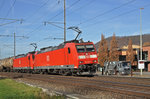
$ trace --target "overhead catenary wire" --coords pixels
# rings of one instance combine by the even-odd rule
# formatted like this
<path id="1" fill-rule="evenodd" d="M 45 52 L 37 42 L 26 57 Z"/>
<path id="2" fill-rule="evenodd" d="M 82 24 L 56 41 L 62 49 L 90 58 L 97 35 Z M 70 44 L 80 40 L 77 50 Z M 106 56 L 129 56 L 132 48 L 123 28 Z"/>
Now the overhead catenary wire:
<path id="1" fill-rule="evenodd" d="M 15 35 L 0 35 L 0 37 L 14 37 L 14 36 Z M 29 37 L 23 36 L 15 36 L 15 37 L 28 38 Z"/>
<path id="2" fill-rule="evenodd" d="M 42 16 L 30 23 L 30 25 L 33 25 L 36 21 L 41 19 L 46 16 L 48 15 L 44 15 L 46 14 L 50 14 L 46 12 L 45 14 L 42 15 Z M 35 29 L 38 29 L 39 30 L 41 26 L 41 25 L 37 27 L 30 32 L 25 35 L 27 35 L 32 33 L 37 30 Z M 52 8 L 56 7 L 56 4 L 52 7 Z M 45 3 L 46 3 L 46 2 L 45 1 Z M 48 2 L 47 1 L 47 3 L 48 3 Z M 43 3 L 43 5 L 44 5 L 44 4 Z M 41 8 L 41 7 L 40 6 L 40 8 Z"/>
<path id="3" fill-rule="evenodd" d="M 14 0 L 13 4 L 12 5 L 5 16 L 6 19 L 7 17 L 14 6 L 16 2 L 16 0 Z M 3 22 L 2 21 L 2 23 L 3 23 Z"/>
<path id="4" fill-rule="evenodd" d="M 57 40 L 63 40 L 65 38 L 61 38 L 51 37 L 47 37 L 49 38 L 45 38 L 36 42 L 36 43 L 40 43 L 42 41 L 50 39 Z"/>
<path id="5" fill-rule="evenodd" d="M 29 16 L 26 18 L 24 19 L 27 20 L 32 17 L 42 8 L 47 5 L 50 0 L 47 0 L 46 2 L 41 5 L 38 9 Z"/>
<path id="6" fill-rule="evenodd" d="M 2 24 L 0 24 L 0 26 L 8 25 L 9 24 L 17 22 L 17 20 L 14 21 Z"/>
<path id="7" fill-rule="evenodd" d="M 33 33 L 34 32 L 39 30 L 39 28 L 40 30 L 43 25 L 39 25 L 39 26 L 35 28 L 35 29 L 30 32 L 26 34 L 26 36 Z"/>
<path id="8" fill-rule="evenodd" d="M 35 16 L 35 12 L 36 13 L 43 7 L 47 4 L 49 4 L 47 3 L 51 0 L 47 0 L 45 3 L 40 6 L 40 8 L 35 11 L 34 14 Z M 35 28 L 30 32 L 25 35 L 28 35 L 40 29 L 42 25 L 39 26 Z M 39 18 L 37 19 L 41 19 L 46 15 L 44 15 Z M 29 19 L 30 18 L 32 17 L 28 16 L 25 20 Z M 33 23 L 32 21 L 32 24 L 36 21 L 36 19 Z M 54 5 L 53 7 L 55 7 Z M 30 23 L 30 25 L 31 25 L 31 24 Z"/>
<path id="9" fill-rule="evenodd" d="M 36 21 L 41 19 L 46 16 L 48 16 L 49 13 L 47 12 L 46 11 L 43 15 L 33 21 L 32 24 L 36 22 Z M 53 8 L 54 9 L 57 5 L 59 3 L 54 4 L 51 8 Z"/>
<path id="10" fill-rule="evenodd" d="M 137 0 L 132 0 L 128 2 L 116 7 L 106 11 L 95 16 L 83 21 L 82 23 L 77 24 L 77 26 L 91 21 L 96 19 L 96 18 L 104 15 L 114 11 L 115 10 L 116 10 L 122 7 L 127 5 L 136 1 Z"/>
<path id="11" fill-rule="evenodd" d="M 67 13 L 67 15 L 71 15 L 73 11 L 74 12 L 80 10 L 85 7 L 88 6 L 89 6 L 89 4 L 95 3 L 93 2 L 97 0 L 92 0 L 88 2 L 87 2 L 83 5 L 78 8 L 75 9 L 69 13 Z"/>
<path id="12" fill-rule="evenodd" d="M 4 18 L 0 18 L 0 19 L 5 20 L 13 20 L 13 21 L 2 24 L 0 24 L 0 26 L 8 25 L 9 24 L 14 23 L 18 21 L 20 21 L 20 24 L 22 24 L 23 19 L 12 19 Z"/>
<path id="13" fill-rule="evenodd" d="M 62 27 L 55 24 L 64 24 L 61 22 L 44 22 L 44 25 L 46 25 L 46 23 L 50 24 L 58 28 L 63 29 L 65 28 Z"/>
<path id="14" fill-rule="evenodd" d="M 40 29 L 42 25 L 41 25 L 37 27 L 32 31 L 26 34 L 27 35 L 28 35 Z M 79 2 L 81 0 L 78 0 L 76 1 L 68 7 L 67 8 L 67 9 L 70 8 Z M 58 27 L 60 28 L 63 29 L 62 27 L 58 26 L 55 27 Z M 51 24 L 53 25 L 56 26 L 54 25 L 56 24 Z M 62 10 L 61 14 L 63 12 Z M 45 4 L 46 4 L 46 3 L 45 2 Z M 44 5 L 44 4 L 43 3 L 43 5 Z M 40 6 L 40 8 L 41 8 L 41 7 Z M 56 16 L 55 15 L 55 17 L 56 17 Z"/>
<path id="15" fill-rule="evenodd" d="M 79 2 L 81 0 L 78 0 L 76 1 L 72 4 L 65 9 L 69 9 Z M 49 21 L 55 18 L 64 12 L 62 11 L 58 13 L 54 16 L 52 17 L 48 20 Z"/>
<path id="16" fill-rule="evenodd" d="M 41 25 L 39 26 L 32 31 L 26 34 L 27 35 L 32 33 L 36 31 L 38 30 L 36 29 L 40 30 L 38 29 L 42 26 Z M 68 7 L 67 8 L 67 9 L 70 8 L 79 2 L 81 0 L 78 0 L 72 4 Z M 56 25 L 52 23 L 51 24 L 59 28 L 64 29 L 64 28 Z M 62 10 L 61 14 L 63 12 Z M 56 16 L 55 15 L 55 17 L 56 17 Z"/>
<path id="17" fill-rule="evenodd" d="M 40 9 L 46 5 L 47 5 L 50 0 L 48 0 L 40 6 L 34 13 L 31 14 L 33 15 L 31 15 L 24 19 L 27 20 L 35 15 Z M 39 28 L 40 30 L 41 25 L 37 27 L 30 32 L 25 35 L 27 35 L 33 33 L 33 32 L 38 30 Z M 32 25 L 34 23 L 33 21 Z M 30 25 L 31 25 L 31 24 L 30 23 Z"/>
<path id="18" fill-rule="evenodd" d="M 4 18 L 0 18 L 2 20 L 15 20 L 19 21 L 23 19 L 16 19 Z"/>
<path id="19" fill-rule="evenodd" d="M 94 23 L 84 26 L 83 27 L 83 28 L 87 28 L 89 26 L 93 26 L 102 22 L 111 21 L 109 20 L 115 19 L 122 16 L 126 15 L 139 10 L 139 8 L 134 8 L 136 9 L 133 9 L 129 11 L 122 13 L 116 16 L 114 16 L 110 18 L 108 18 L 104 20 L 98 21 Z M 146 7 L 150 6 L 150 4 L 148 4 L 141 7 Z"/>

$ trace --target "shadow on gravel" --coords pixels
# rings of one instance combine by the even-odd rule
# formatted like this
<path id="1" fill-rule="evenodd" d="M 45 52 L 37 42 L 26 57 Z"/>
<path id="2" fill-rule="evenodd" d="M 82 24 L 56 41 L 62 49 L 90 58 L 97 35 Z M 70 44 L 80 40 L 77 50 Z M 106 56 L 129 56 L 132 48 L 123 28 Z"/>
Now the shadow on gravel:
<path id="1" fill-rule="evenodd" d="M 6 79 L 6 77 L 0 77 L 0 80 Z"/>
<path id="2" fill-rule="evenodd" d="M 14 79 L 23 78 L 23 75 L 16 75 L 12 77 Z"/>
<path id="3" fill-rule="evenodd" d="M 75 76 L 78 77 L 94 77 L 96 75 L 77 75 L 79 76 Z"/>

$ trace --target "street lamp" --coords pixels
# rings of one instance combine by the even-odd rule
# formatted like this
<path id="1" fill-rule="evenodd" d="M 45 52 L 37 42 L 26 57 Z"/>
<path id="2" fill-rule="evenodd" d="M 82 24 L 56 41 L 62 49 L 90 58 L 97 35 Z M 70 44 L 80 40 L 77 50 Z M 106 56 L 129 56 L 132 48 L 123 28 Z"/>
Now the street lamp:
<path id="1" fill-rule="evenodd" d="M 142 17 L 141 10 L 145 9 L 144 8 L 140 8 L 140 60 L 142 60 Z M 141 71 L 141 76 L 142 74 L 142 68 L 140 69 Z"/>

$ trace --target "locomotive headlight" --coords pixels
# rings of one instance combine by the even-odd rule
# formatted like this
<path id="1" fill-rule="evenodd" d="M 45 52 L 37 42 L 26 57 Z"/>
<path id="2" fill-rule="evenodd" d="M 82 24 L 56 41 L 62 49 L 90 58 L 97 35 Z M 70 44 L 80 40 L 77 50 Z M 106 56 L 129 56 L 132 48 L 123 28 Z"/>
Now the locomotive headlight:
<path id="1" fill-rule="evenodd" d="M 90 58 L 97 58 L 97 55 L 90 55 Z"/>
<path id="2" fill-rule="evenodd" d="M 85 55 L 81 55 L 77 57 L 80 59 L 85 59 Z"/>
<path id="3" fill-rule="evenodd" d="M 93 60 L 93 62 L 97 62 L 97 60 Z"/>
<path id="4" fill-rule="evenodd" d="M 82 61 L 79 62 L 80 64 L 84 62 Z"/>

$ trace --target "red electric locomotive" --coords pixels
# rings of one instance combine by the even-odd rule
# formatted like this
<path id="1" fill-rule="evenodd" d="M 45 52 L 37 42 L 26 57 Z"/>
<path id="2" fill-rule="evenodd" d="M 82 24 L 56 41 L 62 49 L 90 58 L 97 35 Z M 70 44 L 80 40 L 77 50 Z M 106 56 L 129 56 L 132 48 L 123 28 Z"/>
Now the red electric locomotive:
<path id="1" fill-rule="evenodd" d="M 43 48 L 39 51 L 26 54 L 19 57 L 16 57 L 14 60 L 13 69 L 17 71 L 26 72 L 50 73 L 54 73 L 65 74 L 65 75 L 70 74 L 75 74 L 73 75 L 84 73 L 82 72 L 87 72 L 92 73 L 96 71 L 96 66 L 98 62 L 96 49 L 95 48 L 94 44 L 91 42 L 84 42 L 81 40 L 76 40 L 75 38 L 75 40 L 64 42 L 64 43 L 59 45 L 59 46 Z"/>

